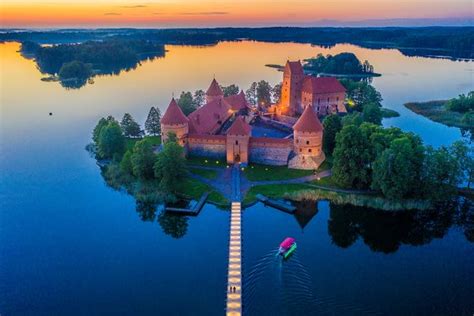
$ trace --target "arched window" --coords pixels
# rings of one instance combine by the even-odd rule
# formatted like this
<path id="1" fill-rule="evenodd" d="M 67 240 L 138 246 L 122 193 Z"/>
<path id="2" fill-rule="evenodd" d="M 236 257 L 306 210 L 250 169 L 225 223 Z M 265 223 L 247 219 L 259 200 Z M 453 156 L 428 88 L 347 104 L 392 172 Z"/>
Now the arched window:
<path id="1" fill-rule="evenodd" d="M 309 145 L 309 141 L 306 141 L 306 145 Z"/>

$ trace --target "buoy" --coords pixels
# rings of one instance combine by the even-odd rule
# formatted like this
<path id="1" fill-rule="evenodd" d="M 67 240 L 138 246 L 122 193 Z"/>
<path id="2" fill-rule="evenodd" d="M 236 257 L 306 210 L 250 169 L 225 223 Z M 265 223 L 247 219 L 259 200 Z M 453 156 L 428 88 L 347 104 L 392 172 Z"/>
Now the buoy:
<path id="1" fill-rule="evenodd" d="M 52 116 L 54 114 L 51 112 L 49 112 L 49 115 Z"/>

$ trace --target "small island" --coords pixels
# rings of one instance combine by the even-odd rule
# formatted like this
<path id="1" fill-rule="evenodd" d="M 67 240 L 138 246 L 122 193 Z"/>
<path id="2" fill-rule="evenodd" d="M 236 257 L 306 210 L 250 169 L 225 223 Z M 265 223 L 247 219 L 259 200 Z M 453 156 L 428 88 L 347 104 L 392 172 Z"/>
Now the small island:
<path id="1" fill-rule="evenodd" d="M 374 72 L 374 68 L 366 59 L 363 63 L 352 53 L 348 52 L 344 52 L 336 55 L 330 55 L 324 56 L 323 54 L 319 54 L 315 57 L 304 60 L 303 68 L 306 73 L 321 76 L 332 76 L 342 78 L 349 78 L 358 79 L 382 76 L 379 74 Z M 278 69 L 278 70 L 283 71 L 285 66 L 273 64 L 268 64 L 264 66 Z"/>
<path id="2" fill-rule="evenodd" d="M 20 51 L 26 58 L 34 58 L 41 72 L 50 75 L 42 81 L 59 81 L 65 88 L 79 88 L 86 84 L 88 79 L 92 78 L 94 75 L 111 74 L 117 74 L 123 70 L 129 70 L 134 68 L 142 61 L 151 58 L 165 56 L 164 45 L 145 40 L 107 39 L 100 41 L 88 41 L 77 44 L 62 44 L 50 46 L 42 46 L 34 42 L 28 41 L 22 42 Z"/>
<path id="3" fill-rule="evenodd" d="M 414 102 L 406 103 L 405 107 L 416 113 L 426 117 L 431 120 L 449 126 L 461 128 L 461 129 L 470 131 L 472 136 L 474 133 L 474 91 L 470 91 L 467 95 L 462 94 L 455 98 L 448 100 L 442 100 L 423 102 Z"/>

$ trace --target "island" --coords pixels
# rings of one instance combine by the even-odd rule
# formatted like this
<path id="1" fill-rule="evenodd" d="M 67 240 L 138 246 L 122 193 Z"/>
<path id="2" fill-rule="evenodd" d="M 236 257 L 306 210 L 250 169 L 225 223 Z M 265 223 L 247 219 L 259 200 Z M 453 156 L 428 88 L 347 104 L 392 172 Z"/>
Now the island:
<path id="1" fill-rule="evenodd" d="M 330 55 L 324 56 L 323 54 L 319 54 L 315 57 L 304 60 L 303 68 L 305 73 L 321 76 L 332 76 L 342 78 L 349 78 L 358 79 L 382 76 L 379 74 L 374 72 L 374 68 L 366 59 L 363 63 L 352 53 L 348 52 L 344 52 L 336 55 Z M 265 66 L 278 69 L 279 71 L 283 71 L 285 67 L 283 65 L 271 64 L 266 64 Z"/>
<path id="2" fill-rule="evenodd" d="M 62 44 L 50 46 L 42 46 L 34 42 L 28 41 L 22 42 L 20 51 L 25 57 L 34 58 L 41 72 L 50 75 L 44 81 L 50 81 L 59 80 L 64 87 L 71 88 L 79 88 L 86 84 L 87 80 L 96 75 L 118 73 L 123 70 L 129 70 L 135 68 L 143 60 L 164 56 L 164 46 L 155 42 L 146 40 L 110 39 L 105 39 L 100 41 L 88 41 L 76 44 Z"/>
<path id="3" fill-rule="evenodd" d="M 143 131 L 138 123 L 127 112 L 120 122 L 109 116 L 100 120 L 93 131 L 93 143 L 88 148 L 94 153 L 107 184 L 117 190 L 125 190 L 136 198 L 138 207 L 149 204 L 179 202 L 182 198 L 197 200 L 204 195 L 213 203 L 227 208 L 231 201 L 242 200 L 244 206 L 255 203 L 261 194 L 268 198 L 300 201 L 325 199 L 340 205 L 349 204 L 386 210 L 425 209 L 458 198 L 460 194 L 472 196 L 471 184 L 474 173 L 474 150 L 468 143 L 459 140 L 449 147 L 434 148 L 423 144 L 419 136 L 394 128 L 382 127 L 381 94 L 367 82 L 337 79 L 333 77 L 316 77 L 304 74 L 301 61 L 287 61 L 283 75 L 285 80 L 275 88 L 263 80 L 254 83 L 245 92 L 234 85 L 223 87 L 214 78 L 206 91 L 182 92 L 178 99 L 172 98 L 163 116 L 156 107 L 151 108 Z"/>
<path id="4" fill-rule="evenodd" d="M 472 136 L 474 129 L 474 91 L 470 91 L 467 95 L 462 94 L 455 98 L 448 100 L 441 100 L 422 102 L 410 102 L 405 104 L 405 107 L 416 113 L 426 117 L 431 120 L 448 126 L 457 127 L 471 132 Z"/>

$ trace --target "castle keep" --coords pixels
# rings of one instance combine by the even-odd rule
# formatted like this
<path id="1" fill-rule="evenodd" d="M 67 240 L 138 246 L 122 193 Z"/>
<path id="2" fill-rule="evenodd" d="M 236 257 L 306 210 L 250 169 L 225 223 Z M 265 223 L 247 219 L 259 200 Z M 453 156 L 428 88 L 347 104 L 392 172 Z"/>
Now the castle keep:
<path id="1" fill-rule="evenodd" d="M 272 165 L 287 165 L 291 168 L 306 169 L 317 169 L 325 159 L 322 147 L 323 127 L 318 117 L 330 114 L 347 112 L 344 105 L 345 89 L 336 78 L 327 77 L 321 78 L 304 75 L 301 63 L 288 61 L 285 67 L 280 102 L 271 106 L 266 112 L 260 113 L 249 105 L 243 91 L 236 95 L 225 97 L 217 81 L 213 80 L 206 93 L 206 103 L 186 117 L 173 97 L 161 121 L 162 141 L 166 142 L 170 132 L 176 135 L 178 143 L 184 147 L 187 154 L 219 159 L 226 159 L 227 163 L 256 163 Z M 252 134 L 255 122 L 288 131 L 287 136 L 280 138 Z"/>

